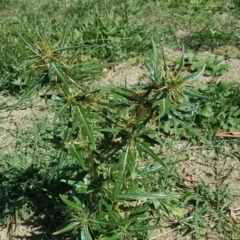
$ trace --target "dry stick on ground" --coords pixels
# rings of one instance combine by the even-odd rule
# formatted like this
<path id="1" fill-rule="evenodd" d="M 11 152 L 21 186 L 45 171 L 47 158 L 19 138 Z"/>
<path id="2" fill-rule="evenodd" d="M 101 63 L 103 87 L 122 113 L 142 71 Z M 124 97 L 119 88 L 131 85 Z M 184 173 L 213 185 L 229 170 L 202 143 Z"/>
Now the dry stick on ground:
<path id="1" fill-rule="evenodd" d="M 215 135 L 216 137 L 229 138 L 240 138 L 240 132 L 224 132 L 222 133 L 216 133 Z"/>

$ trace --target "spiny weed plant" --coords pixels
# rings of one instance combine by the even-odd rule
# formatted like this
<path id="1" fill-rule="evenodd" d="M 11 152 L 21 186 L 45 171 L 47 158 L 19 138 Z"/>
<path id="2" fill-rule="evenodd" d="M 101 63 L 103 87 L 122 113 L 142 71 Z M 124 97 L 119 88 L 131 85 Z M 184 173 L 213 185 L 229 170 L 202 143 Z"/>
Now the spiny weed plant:
<path id="1" fill-rule="evenodd" d="M 162 174 L 167 166 L 167 161 L 156 152 L 156 146 L 160 144 L 158 136 L 162 125 L 168 120 L 173 121 L 176 132 L 179 125 L 202 141 L 209 142 L 201 133 L 193 129 L 187 121 L 189 110 L 186 106 L 191 106 L 190 98 L 199 97 L 206 99 L 211 99 L 199 93 L 192 84 L 204 74 L 205 63 L 200 71 L 189 75 L 182 71 L 184 64 L 184 48 L 181 62 L 178 68 L 172 71 L 168 68 L 163 49 L 162 54 L 163 63 L 161 65 L 154 41 L 152 41 L 153 51 L 150 59 L 145 63 L 149 73 L 150 82 L 142 85 L 135 89 L 106 86 L 96 86 L 92 83 L 88 84 L 81 77 L 81 71 L 78 79 L 73 79 L 71 72 L 76 70 L 79 66 L 70 64 L 72 57 L 72 47 L 65 47 L 65 37 L 52 47 L 40 36 L 40 43 L 32 44 L 21 35 L 19 35 L 28 48 L 34 54 L 20 66 L 28 66 L 41 69 L 40 73 L 45 72 L 48 79 L 55 83 L 41 95 L 44 99 L 56 102 L 56 110 L 53 124 L 62 123 L 64 128 L 57 141 L 53 141 L 58 152 L 57 157 L 58 164 L 54 171 L 59 174 L 67 167 L 71 168 L 73 163 L 79 166 L 72 171 L 71 177 L 61 179 L 62 182 L 70 186 L 72 190 L 60 194 L 60 198 L 66 205 L 65 226 L 52 234 L 69 234 L 76 239 L 145 239 L 151 231 L 159 227 L 159 218 L 166 216 L 174 216 L 181 219 L 183 215 L 179 208 L 181 196 L 171 191 L 165 191 L 154 184 L 153 173 Z M 41 80 L 30 89 L 19 101 L 16 105 L 17 107 L 40 88 L 44 89 L 47 82 Z M 82 71 L 82 75 L 91 74 L 92 69 L 104 67 L 101 65 Z"/>

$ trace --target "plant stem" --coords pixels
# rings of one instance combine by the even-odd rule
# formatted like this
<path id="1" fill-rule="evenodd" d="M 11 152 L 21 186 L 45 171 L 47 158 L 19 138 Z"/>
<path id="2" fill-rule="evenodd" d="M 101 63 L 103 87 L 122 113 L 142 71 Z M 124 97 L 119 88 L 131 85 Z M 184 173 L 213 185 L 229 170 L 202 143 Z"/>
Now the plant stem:
<path id="1" fill-rule="evenodd" d="M 96 169 L 95 161 L 94 160 L 91 149 L 89 143 L 86 147 L 87 149 L 89 161 L 90 169 L 89 169 L 91 173 L 92 176 L 96 179 L 98 176 Z"/>

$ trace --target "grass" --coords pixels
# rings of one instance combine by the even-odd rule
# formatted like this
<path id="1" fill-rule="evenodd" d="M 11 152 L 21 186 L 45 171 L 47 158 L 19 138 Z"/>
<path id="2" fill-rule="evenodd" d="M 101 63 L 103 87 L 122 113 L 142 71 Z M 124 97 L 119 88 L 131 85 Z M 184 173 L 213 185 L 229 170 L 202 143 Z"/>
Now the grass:
<path id="1" fill-rule="evenodd" d="M 220 47 L 235 46 L 239 43 L 237 1 L 144 1 L 140 0 L 127 2 L 106 0 L 100 1 L 45 1 L 40 3 L 27 1 L 0 3 L 1 14 L 0 23 L 2 30 L 0 64 L 0 86 L 3 102 L 1 109 L 3 134 L 0 147 L 1 163 L 0 204 L 1 208 L 0 225 L 8 229 L 8 239 L 16 239 L 17 229 L 21 225 L 29 225 L 38 229 L 30 239 L 167 239 L 238 239 L 240 235 L 237 212 L 239 201 L 239 195 L 233 182 L 238 182 L 239 140 L 220 140 L 214 137 L 215 132 L 230 132 L 239 131 L 239 85 L 225 81 L 209 84 L 197 81 L 204 75 L 217 76 L 227 71 L 229 66 L 221 63 L 226 55 L 205 57 L 195 51 L 206 50 L 214 52 Z M 107 85 L 103 80 L 104 71 L 108 71 L 131 58 L 145 66 L 146 73 L 137 85 L 126 84 L 121 86 Z M 182 49 L 182 57 L 168 60 L 165 55 L 165 48 Z M 7 103 L 14 97 L 14 105 Z"/>

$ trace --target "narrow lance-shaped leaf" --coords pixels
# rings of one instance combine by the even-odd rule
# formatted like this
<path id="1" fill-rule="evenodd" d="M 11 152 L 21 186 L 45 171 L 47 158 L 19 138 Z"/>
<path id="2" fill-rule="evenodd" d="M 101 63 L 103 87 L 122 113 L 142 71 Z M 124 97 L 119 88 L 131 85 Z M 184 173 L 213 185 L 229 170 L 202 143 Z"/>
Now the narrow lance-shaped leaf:
<path id="1" fill-rule="evenodd" d="M 128 224 L 127 220 L 115 221 L 117 222 L 113 221 L 101 220 L 93 220 L 93 222 L 99 223 L 103 225 L 110 226 L 126 226 Z"/>
<path id="2" fill-rule="evenodd" d="M 29 99 L 29 98 L 32 94 L 38 90 L 41 85 L 41 83 L 38 83 L 30 89 L 17 103 L 13 106 L 13 108 L 8 115 L 8 117 L 10 116 L 14 109 L 15 109 L 22 104 L 25 100 Z"/>
<path id="3" fill-rule="evenodd" d="M 137 216 L 139 217 L 142 216 L 144 218 L 148 218 L 148 216 L 144 214 L 148 213 L 148 211 L 152 208 L 147 204 L 142 204 L 137 206 L 136 207 L 131 209 L 129 216 L 131 218 L 133 218 Z"/>
<path id="4" fill-rule="evenodd" d="M 118 199 L 123 200 L 130 199 L 128 200 L 145 199 L 154 199 L 172 201 L 174 200 L 177 201 L 179 196 L 171 194 L 169 195 L 158 193 L 122 193 L 117 196 Z"/>
<path id="5" fill-rule="evenodd" d="M 68 109 L 67 110 L 68 104 L 65 104 L 62 106 L 61 107 L 56 114 L 53 120 L 53 123 L 55 123 L 57 119 L 60 119 L 63 115 Z"/>
<path id="6" fill-rule="evenodd" d="M 150 148 L 150 144 L 143 142 L 139 141 L 135 144 L 137 144 L 137 149 L 141 157 L 142 156 L 144 155 L 141 153 L 144 153 L 150 156 L 155 160 L 157 161 L 164 166 L 165 166 L 164 162 L 160 159 L 156 153 L 154 153 L 154 151 Z"/>
<path id="7" fill-rule="evenodd" d="M 82 150 L 77 150 L 75 146 L 73 144 L 70 150 L 71 154 L 71 155 L 77 159 L 78 161 L 78 162 L 82 168 L 82 169 L 86 170 L 87 169 L 85 164 L 84 159 L 82 155 L 82 151 L 81 153 Z"/>
<path id="8" fill-rule="evenodd" d="M 61 200 L 69 207 L 72 209 L 74 209 L 82 212 L 83 210 L 84 212 L 84 209 L 81 203 L 80 202 L 77 204 L 69 200 L 65 197 L 62 195 L 60 195 Z"/>
<path id="9" fill-rule="evenodd" d="M 69 28 L 67 28 L 64 32 L 63 36 L 59 44 L 59 48 L 62 48 L 66 45 L 67 35 L 69 31 Z"/>
<path id="10" fill-rule="evenodd" d="M 63 136 L 64 140 L 64 141 L 68 142 L 73 134 L 72 123 L 72 118 L 69 118 L 68 122 L 67 127 L 64 132 L 64 138 Z"/>
<path id="11" fill-rule="evenodd" d="M 204 137 L 201 133 L 192 127 L 187 123 L 184 123 L 186 122 L 179 120 L 181 119 L 176 120 L 182 125 L 182 127 L 186 128 L 187 130 L 193 134 L 198 137 L 206 143 L 209 144 L 211 144 L 211 142 Z"/>
<path id="12" fill-rule="evenodd" d="M 88 111 L 87 109 L 81 108 L 81 104 L 78 104 L 78 105 L 84 112 L 84 117 L 87 121 L 91 122 L 91 118 L 93 120 L 99 119 L 99 115 L 98 117 L 97 115 L 93 113 Z M 73 132 L 77 129 L 79 128 L 79 124 L 81 120 L 82 116 L 78 114 L 78 111 L 77 113 L 73 120 L 75 121 L 73 121 L 72 130 Z"/>
<path id="13" fill-rule="evenodd" d="M 81 240 L 93 240 L 89 232 L 88 226 L 87 225 L 83 225 L 82 229 L 81 230 Z"/>
<path id="14" fill-rule="evenodd" d="M 119 180 L 120 181 L 116 181 L 114 184 L 114 188 L 112 194 L 112 198 L 114 202 L 117 198 L 117 197 L 121 191 L 123 186 L 123 181 Z"/>
<path id="15" fill-rule="evenodd" d="M 194 89 L 188 87 L 184 87 L 182 90 L 184 94 L 185 94 L 192 97 L 204 99 L 214 100 L 214 98 L 212 97 L 207 96 L 202 94 L 198 91 Z"/>
<path id="16" fill-rule="evenodd" d="M 140 137 L 139 138 L 143 139 L 144 141 L 145 142 L 146 142 L 152 145 L 156 145 L 154 144 L 159 145 L 160 144 L 159 141 L 158 141 L 155 139 L 151 137 L 146 134 L 142 134 L 138 136 Z"/>
<path id="17" fill-rule="evenodd" d="M 67 156 L 67 151 L 66 153 L 65 149 L 61 149 L 59 152 L 58 161 L 58 166 L 60 169 L 63 168 L 64 164 L 65 164 L 65 160 Z"/>
<path id="18" fill-rule="evenodd" d="M 26 60 L 24 60 L 19 66 L 18 64 L 18 68 L 20 68 L 20 69 L 25 67 L 29 65 L 31 65 L 39 59 L 38 57 L 36 57 Z"/>
<path id="19" fill-rule="evenodd" d="M 113 90 L 112 91 L 112 92 L 121 96 L 128 99 L 128 100 L 132 101 L 136 101 L 138 100 L 136 96 L 134 94 L 127 90 L 118 89 L 117 91 Z"/>
<path id="20" fill-rule="evenodd" d="M 150 61 L 145 61 L 145 65 L 147 68 L 150 74 L 150 78 L 155 82 L 157 82 L 158 78 L 158 62 L 159 64 L 158 60 L 158 56 L 155 43 L 153 39 L 152 40 L 152 45 L 153 49 L 151 59 Z"/>
<path id="21" fill-rule="evenodd" d="M 185 59 L 184 61 L 185 57 L 185 49 L 183 44 L 182 47 L 182 54 L 180 64 L 176 71 L 176 76 L 179 76 L 181 73 L 185 63 Z"/>
<path id="22" fill-rule="evenodd" d="M 137 178 L 140 178 L 147 177 L 149 174 L 154 173 L 158 171 L 160 171 L 160 168 L 161 170 L 163 166 L 161 164 L 159 165 L 155 165 L 151 167 L 148 166 L 146 167 L 138 173 Z"/>
<path id="23" fill-rule="evenodd" d="M 166 99 L 162 99 L 158 101 L 153 104 L 153 108 L 157 106 L 158 106 L 159 111 L 157 116 L 156 119 L 156 120 L 160 119 L 166 115 L 169 111 L 169 107 L 166 101 Z"/>
<path id="24" fill-rule="evenodd" d="M 19 224 L 19 221 L 18 212 L 19 214 L 18 210 L 15 210 L 15 215 L 14 213 L 15 217 L 15 220 L 14 218 L 16 226 L 20 225 Z"/>
<path id="25" fill-rule="evenodd" d="M 130 150 L 128 154 L 127 169 L 128 171 L 131 175 L 132 179 L 134 179 L 136 175 L 134 164 L 136 156 L 135 157 L 134 153 Z"/>
<path id="26" fill-rule="evenodd" d="M 182 81 L 190 83 L 194 83 L 195 81 L 199 80 L 199 79 L 204 73 L 206 67 L 206 63 L 205 62 L 201 70 L 195 73 L 189 75 L 183 78 Z"/>
<path id="27" fill-rule="evenodd" d="M 120 172 L 117 175 L 117 179 L 119 179 L 119 181 L 125 181 L 125 179 L 127 174 L 131 174 L 132 178 L 135 178 L 135 170 L 133 165 L 134 159 L 134 155 L 130 149 L 130 147 L 128 146 L 125 153 L 123 155 L 120 161 L 113 166 L 111 170 L 111 172 L 118 171 Z"/>
<path id="28" fill-rule="evenodd" d="M 162 54 L 163 62 L 164 76 L 162 77 L 167 78 L 168 76 L 168 68 L 166 60 L 166 58 L 162 44 L 161 46 Z"/>
<path id="29" fill-rule="evenodd" d="M 60 48 L 56 48 L 52 51 L 53 53 L 58 52 L 63 52 L 69 50 L 76 49 L 80 47 L 77 45 L 75 46 L 68 46 Z"/>
<path id="30" fill-rule="evenodd" d="M 80 180 L 75 181 L 67 179 L 61 179 L 61 183 L 62 182 L 74 187 L 74 189 L 76 189 L 79 194 L 87 194 L 89 192 L 91 191 L 88 191 L 88 184 L 87 182 L 83 180 L 84 181 L 78 181 Z M 76 202 L 76 197 L 73 196 L 73 197 Z"/>
<path id="31" fill-rule="evenodd" d="M 69 95 L 69 88 L 68 81 L 65 75 L 65 74 L 60 67 L 61 66 L 57 66 L 53 63 L 51 63 L 50 70 L 49 69 L 50 74 L 55 73 L 61 81 L 61 87 L 66 97 L 67 96 Z"/>
<path id="32" fill-rule="evenodd" d="M 86 118 L 85 114 L 87 114 L 86 110 L 81 108 L 81 107 L 78 106 L 76 109 L 77 109 L 78 116 L 79 118 L 79 123 L 82 127 L 84 129 L 85 133 L 87 136 L 89 141 L 93 148 L 94 149 L 96 148 L 95 141 L 94 133 L 93 130 L 91 122 Z"/>
<path id="33" fill-rule="evenodd" d="M 117 178 L 121 180 L 122 179 L 125 177 L 129 169 L 130 171 L 131 169 L 130 167 L 130 170 L 128 165 L 132 163 L 128 163 L 133 160 L 132 159 L 133 157 L 131 152 L 130 149 L 129 145 L 128 145 L 123 156 L 118 163 L 117 163 L 113 166 L 111 170 L 112 172 L 119 171 L 118 173 L 118 177 Z"/>
<path id="34" fill-rule="evenodd" d="M 81 225 L 81 223 L 79 222 L 73 222 L 69 224 L 65 227 L 60 230 L 53 233 L 51 234 L 56 235 L 63 233 L 73 230 L 77 225 Z"/>
<path id="35" fill-rule="evenodd" d="M 116 233 L 112 234 L 114 235 L 109 236 L 109 232 L 106 237 L 104 236 L 102 236 L 98 239 L 101 240 L 121 240 L 125 237 L 123 235 L 125 234 L 122 232 L 118 232 Z"/>
<path id="36" fill-rule="evenodd" d="M 117 214 L 119 213 L 115 211 L 111 208 L 113 207 L 108 204 L 108 203 L 103 200 L 101 201 L 104 201 L 103 203 L 107 210 L 109 215 L 115 222 L 119 222 L 121 218 L 119 214 Z"/>
<path id="37" fill-rule="evenodd" d="M 39 52 L 37 48 L 32 44 L 25 39 L 20 33 L 17 33 L 20 38 L 31 51 L 37 55 L 39 54 Z"/>
<path id="38" fill-rule="evenodd" d="M 152 57 L 152 63 L 154 71 L 156 72 L 158 67 L 158 56 L 156 46 L 154 40 L 152 39 L 153 54 Z"/>
<path id="39" fill-rule="evenodd" d="M 155 72 L 153 68 L 150 64 L 149 62 L 145 61 L 145 65 L 148 70 L 150 74 L 150 76 L 149 76 L 152 81 L 156 82 L 156 77 L 154 76 L 156 76 Z"/>

